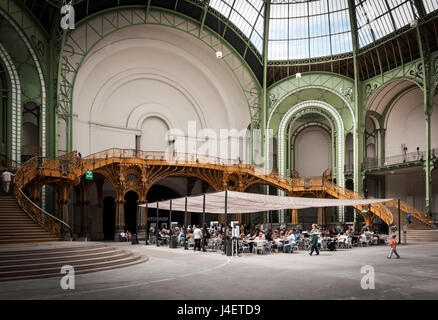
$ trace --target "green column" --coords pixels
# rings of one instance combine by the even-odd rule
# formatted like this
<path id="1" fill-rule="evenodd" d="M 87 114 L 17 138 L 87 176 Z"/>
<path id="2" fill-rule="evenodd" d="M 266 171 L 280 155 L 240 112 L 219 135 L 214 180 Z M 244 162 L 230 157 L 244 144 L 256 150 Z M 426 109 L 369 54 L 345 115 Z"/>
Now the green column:
<path id="1" fill-rule="evenodd" d="M 427 111 L 425 115 L 426 121 L 426 159 L 424 167 L 425 171 L 425 181 L 426 185 L 425 191 L 426 189 L 425 200 L 425 209 L 426 213 L 430 215 L 432 212 L 432 171 L 433 167 L 431 161 L 431 120 L 431 112 Z"/>
<path id="2" fill-rule="evenodd" d="M 262 99 L 263 99 L 262 103 L 261 118 L 260 116 L 261 124 L 260 129 L 262 130 L 261 135 L 261 145 L 262 155 L 264 155 L 266 160 L 269 155 L 269 150 L 265 150 L 266 143 L 265 138 L 266 140 L 267 116 L 268 99 L 267 94 L 267 75 L 268 53 L 268 46 L 269 24 L 269 19 L 264 19 L 263 49 L 263 76 Z M 270 13 L 270 1 L 265 0 L 264 3 L 265 8 L 264 17 L 269 17 Z"/>

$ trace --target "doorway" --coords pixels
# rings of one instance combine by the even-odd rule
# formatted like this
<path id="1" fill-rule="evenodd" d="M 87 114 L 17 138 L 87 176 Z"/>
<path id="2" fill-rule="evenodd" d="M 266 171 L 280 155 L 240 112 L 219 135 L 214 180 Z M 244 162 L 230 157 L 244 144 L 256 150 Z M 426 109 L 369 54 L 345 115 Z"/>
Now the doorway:
<path id="1" fill-rule="evenodd" d="M 138 196 L 136 192 L 132 191 L 131 191 L 127 193 L 126 192 L 125 199 L 124 211 L 125 217 L 125 230 L 129 230 L 131 234 L 135 234 L 137 231 L 137 216 Z"/>

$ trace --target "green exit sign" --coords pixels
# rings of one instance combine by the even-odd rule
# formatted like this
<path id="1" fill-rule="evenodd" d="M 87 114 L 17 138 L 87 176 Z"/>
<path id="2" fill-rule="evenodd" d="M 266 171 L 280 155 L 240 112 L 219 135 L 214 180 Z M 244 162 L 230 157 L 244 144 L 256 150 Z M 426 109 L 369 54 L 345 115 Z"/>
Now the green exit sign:
<path id="1" fill-rule="evenodd" d="M 88 180 L 93 180 L 93 171 L 86 171 L 85 174 L 85 179 Z"/>
<path id="2" fill-rule="evenodd" d="M 361 210 L 361 213 L 368 213 L 369 211 L 365 209 Z"/>

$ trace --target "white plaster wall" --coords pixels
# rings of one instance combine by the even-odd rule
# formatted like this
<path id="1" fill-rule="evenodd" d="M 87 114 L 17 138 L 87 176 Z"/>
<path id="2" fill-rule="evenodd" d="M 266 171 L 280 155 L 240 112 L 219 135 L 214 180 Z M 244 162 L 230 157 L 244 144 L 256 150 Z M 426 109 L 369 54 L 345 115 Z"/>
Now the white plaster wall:
<path id="1" fill-rule="evenodd" d="M 135 148 L 135 135 L 142 135 L 141 148 L 147 150 L 162 149 L 167 143 L 163 134 L 164 127 L 181 129 L 180 135 L 183 141 L 187 142 L 188 136 L 195 140 L 199 130 L 209 128 L 219 136 L 219 130 L 235 128 L 239 131 L 248 127 L 251 119 L 245 97 L 236 79 L 222 60 L 217 60 L 213 51 L 200 41 L 183 32 L 161 26 L 142 25 L 125 28 L 111 34 L 96 45 L 87 57 L 79 71 L 74 86 L 73 107 L 74 119 L 73 148 L 85 155 L 113 147 L 124 148 Z M 188 124 L 189 120 L 196 124 L 196 129 L 189 133 Z"/>
<path id="2" fill-rule="evenodd" d="M 426 136 L 423 94 L 419 88 L 408 92 L 396 101 L 388 117 L 386 125 L 386 157 L 388 157 L 402 154 L 401 144 L 406 144 L 407 152 L 415 152 L 418 146 L 420 151 L 424 151 L 426 146 Z M 434 109 L 431 120 L 431 142 L 432 148 L 438 147 L 438 98 L 434 98 Z"/>
<path id="3" fill-rule="evenodd" d="M 312 176 L 321 176 L 325 170 L 331 167 L 331 159 L 330 138 L 324 130 L 312 126 L 311 128 L 306 129 L 297 137 L 296 142 L 295 158 L 296 160 L 296 169 L 301 177 Z"/>
<path id="4" fill-rule="evenodd" d="M 425 208 L 425 174 L 424 170 L 419 170 L 414 172 L 409 173 L 397 174 L 388 175 L 386 179 L 386 198 L 398 198 L 419 210 L 424 212 Z"/>

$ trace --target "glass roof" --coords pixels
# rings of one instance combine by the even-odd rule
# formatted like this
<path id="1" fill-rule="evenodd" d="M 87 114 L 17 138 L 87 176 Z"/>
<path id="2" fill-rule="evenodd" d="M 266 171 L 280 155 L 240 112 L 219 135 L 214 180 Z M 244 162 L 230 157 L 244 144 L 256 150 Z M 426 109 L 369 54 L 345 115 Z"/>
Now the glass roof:
<path id="1" fill-rule="evenodd" d="M 352 51 L 352 45 L 348 4 L 348 0 L 315 0 L 317 1 L 281 3 L 272 2 L 270 9 L 269 39 L 268 60 L 285 60 L 311 58 L 336 54 Z"/>
<path id="2" fill-rule="evenodd" d="M 268 42 L 268 60 L 285 60 L 306 59 L 352 52 L 352 38 L 348 0 L 271 0 L 270 7 Z M 363 47 L 405 26 L 418 17 L 418 12 L 412 0 L 355 0 L 355 9 L 357 20 L 359 47 Z M 254 45 L 261 54 L 263 43 L 264 13 L 264 0 L 210 0 L 210 6 L 219 12 L 226 18 L 239 28 Z M 438 0 L 422 0 L 427 14 L 438 9 Z"/>

